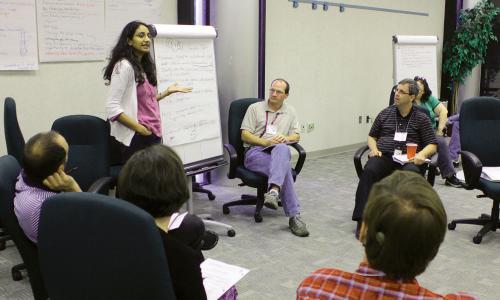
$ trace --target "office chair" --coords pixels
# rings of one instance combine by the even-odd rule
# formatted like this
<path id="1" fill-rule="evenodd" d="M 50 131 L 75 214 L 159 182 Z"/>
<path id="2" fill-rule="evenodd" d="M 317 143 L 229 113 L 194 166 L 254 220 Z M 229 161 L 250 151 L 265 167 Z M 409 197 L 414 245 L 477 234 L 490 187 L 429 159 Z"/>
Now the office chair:
<path id="1" fill-rule="evenodd" d="M 14 280 L 22 280 L 22 275 L 20 270 L 26 268 L 35 300 L 46 300 L 48 297 L 40 271 L 37 246 L 28 239 L 20 227 L 14 211 L 14 207 L 15 185 L 21 169 L 17 161 L 13 156 L 5 155 L 0 158 L 0 215 L 22 258 L 24 264 L 12 267 L 12 276 Z"/>
<path id="2" fill-rule="evenodd" d="M 7 150 L 8 154 L 14 156 L 21 165 L 22 162 L 23 153 L 24 145 L 24 139 L 18 123 L 17 117 L 16 104 L 14 99 L 10 97 L 6 97 L 4 101 L 4 133 L 6 141 Z M 0 250 L 5 249 L 6 245 L 6 241 L 11 239 L 7 232 L 3 230 L 2 222 L 0 217 L 0 227 L 2 230 L 0 233 Z"/>
<path id="3" fill-rule="evenodd" d="M 18 122 L 17 115 L 16 104 L 14 99 L 10 97 L 7 97 L 4 102 L 4 130 L 6 142 L 7 150 L 8 154 L 14 156 L 20 165 L 22 163 L 25 141 Z"/>
<path id="4" fill-rule="evenodd" d="M 491 215 L 482 214 L 476 219 L 460 219 L 452 220 L 448 225 L 448 230 L 454 230 L 457 224 L 470 224 L 483 226 L 473 239 L 474 244 L 480 244 L 484 236 L 491 231 L 495 231 L 499 226 L 500 182 L 495 182 L 487 180 L 481 177 L 482 170 L 483 166 L 494 167 L 500 167 L 500 131 L 500 100 L 492 97 L 474 97 L 463 102 L 461 108 L 459 119 L 460 125 L 461 157 L 464 174 L 466 183 L 464 187 L 469 190 L 478 189 L 484 193 L 476 197 L 480 198 L 487 197 L 494 201 L 491 211 Z"/>
<path id="5" fill-rule="evenodd" d="M 105 121 L 97 117 L 88 115 L 70 115 L 59 118 L 53 122 L 52 129 L 60 133 L 66 140 L 69 146 L 68 160 L 66 166 L 66 170 L 70 170 L 76 168 L 71 174 L 75 179 L 83 191 L 93 191 L 96 186 L 102 187 L 101 193 L 107 193 L 109 190 L 109 184 L 114 180 L 110 176 L 110 167 L 109 124 Z"/>
<path id="6" fill-rule="evenodd" d="M 249 98 L 234 100 L 230 105 L 228 121 L 228 144 L 224 144 L 224 147 L 229 154 L 230 162 L 228 177 L 230 179 L 239 178 L 242 182 L 240 186 L 246 185 L 257 189 L 257 195 L 242 195 L 240 200 L 230 202 L 223 205 L 223 213 L 228 215 L 230 211 L 229 207 L 239 205 L 256 205 L 254 216 L 255 222 L 262 222 L 261 210 L 264 202 L 264 195 L 268 187 L 267 178 L 265 175 L 254 172 L 244 167 L 244 149 L 240 129 L 242 121 L 249 106 L 254 103 L 261 101 L 263 99 Z M 305 161 L 306 153 L 304 149 L 297 143 L 290 145 L 300 154 L 295 167 L 291 169 L 294 180 L 301 170 Z"/>
<path id="7" fill-rule="evenodd" d="M 61 193 L 46 200 L 42 206 L 39 229 L 39 252 L 41 271 L 51 300 L 68 299 L 78 300 L 89 299 L 117 300 L 140 299 L 156 300 L 175 299 L 162 240 L 154 220 L 148 213 L 130 203 L 119 199 L 97 194 L 85 193 Z"/>
<path id="8" fill-rule="evenodd" d="M 7 153 L 15 158 L 19 164 L 22 165 L 22 161 L 24 149 L 25 141 L 18 122 L 16 104 L 14 99 L 10 97 L 7 97 L 4 102 L 4 134 L 6 141 Z M 12 276 L 14 280 L 21 280 L 22 278 L 21 270 L 25 269 L 24 264 L 17 264 L 12 269 Z M 6 241 L 11 240 L 11 238 L 7 231 L 2 229 L 0 233 L 0 251 L 6 248 Z M 0 225 L 3 229 L 4 227 L 0 217 Z"/>
<path id="9" fill-rule="evenodd" d="M 201 184 L 197 182 L 195 176 L 193 176 L 192 179 L 192 192 L 202 193 L 207 194 L 208 198 L 210 201 L 215 200 L 216 197 L 210 190 L 203 188 Z"/>

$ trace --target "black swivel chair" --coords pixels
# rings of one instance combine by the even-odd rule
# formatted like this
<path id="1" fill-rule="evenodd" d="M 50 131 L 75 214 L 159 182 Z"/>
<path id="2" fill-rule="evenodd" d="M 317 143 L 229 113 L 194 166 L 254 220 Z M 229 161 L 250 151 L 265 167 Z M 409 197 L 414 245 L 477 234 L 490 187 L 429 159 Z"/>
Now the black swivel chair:
<path id="1" fill-rule="evenodd" d="M 7 97 L 4 102 L 4 133 L 6 141 L 7 150 L 8 154 L 14 156 L 21 165 L 23 155 L 24 143 L 24 139 L 18 123 L 17 117 L 16 104 L 13 98 Z M 5 249 L 7 240 L 10 240 L 10 236 L 3 229 L 0 232 L 0 250 Z M 0 228 L 3 228 L 2 223 L 0 217 Z"/>
<path id="2" fill-rule="evenodd" d="M 500 167 L 500 124 L 500 100 L 492 97 L 476 97 L 464 101 L 461 107 L 459 120 L 460 124 L 461 158 L 466 183 L 465 188 L 470 190 L 477 189 L 485 193 L 476 197 L 480 198 L 487 197 L 494 201 L 491 211 L 491 215 L 482 214 L 479 218 L 473 219 L 460 219 L 452 220 L 448 225 L 448 229 L 454 230 L 457 224 L 470 224 L 483 226 L 476 236 L 473 237 L 473 242 L 477 244 L 481 243 L 483 236 L 491 231 L 495 231 L 499 226 L 500 182 L 489 181 L 480 177 L 481 175 L 483 166 L 494 167 Z"/>
<path id="3" fill-rule="evenodd" d="M 20 270 L 26 268 L 30 282 L 35 300 L 44 300 L 48 298 L 40 271 L 37 246 L 28 239 L 20 227 L 14 211 L 14 205 L 15 185 L 21 169 L 16 159 L 13 156 L 7 155 L 0 157 L 0 215 L 20 254 L 24 262 L 21 268 L 17 266 L 12 268 L 12 275 L 15 281 L 22 279 Z"/>
<path id="4" fill-rule="evenodd" d="M 25 141 L 18 122 L 16 104 L 14 99 L 10 97 L 7 97 L 4 102 L 4 132 L 8 154 L 14 157 L 20 165 L 22 165 L 22 161 L 24 149 Z M 18 264 L 12 268 L 12 275 L 14 280 L 22 280 L 22 275 L 21 270 L 25 269 L 24 264 Z M 5 231 L 0 232 L 0 250 L 4 249 L 6 245 L 6 241 L 11 239 L 10 235 Z M 2 221 L 0 216 L 0 224 L 3 229 Z"/>
<path id="5" fill-rule="evenodd" d="M 21 165 L 22 161 L 25 141 L 18 122 L 17 115 L 16 104 L 13 98 L 7 97 L 4 103 L 4 130 L 6 142 L 7 150 L 8 154 L 14 156 Z"/>
<path id="6" fill-rule="evenodd" d="M 248 107 L 252 104 L 263 100 L 254 98 L 246 98 L 233 101 L 230 106 L 228 121 L 228 138 L 229 144 L 224 144 L 225 149 L 228 151 L 230 160 L 229 172 L 227 176 L 231 179 L 238 178 L 242 180 L 241 186 L 246 185 L 257 189 L 257 195 L 242 195 L 241 200 L 231 202 L 223 204 L 223 213 L 227 215 L 230 211 L 229 207 L 239 205 L 256 205 L 254 216 L 256 222 L 262 222 L 261 210 L 264 202 L 264 195 L 267 190 L 268 185 L 266 176 L 249 170 L 244 167 L 244 149 L 241 137 L 240 127 Z M 304 149 L 297 143 L 291 145 L 299 154 L 297 162 L 295 166 L 292 170 L 294 180 L 301 170 L 305 161 L 306 153 Z"/>
<path id="7" fill-rule="evenodd" d="M 105 121 L 97 117 L 88 115 L 70 115 L 59 118 L 55 120 L 52 126 L 52 130 L 59 132 L 66 140 L 69 146 L 68 161 L 66 165 L 66 170 L 70 170 L 77 167 L 71 174 L 79 184 L 82 190 L 87 191 L 96 192 L 95 187 L 102 187 L 101 193 L 107 193 L 112 182 L 113 178 L 110 177 L 110 163 L 109 124 Z"/>
<path id="8" fill-rule="evenodd" d="M 125 201 L 107 196 L 87 193 L 62 193 L 47 199 L 42 206 L 39 229 L 39 251 L 41 271 L 51 300 L 81 299 L 126 300 L 139 299 L 158 300 L 175 299 L 162 240 L 154 220 L 148 213 Z"/>

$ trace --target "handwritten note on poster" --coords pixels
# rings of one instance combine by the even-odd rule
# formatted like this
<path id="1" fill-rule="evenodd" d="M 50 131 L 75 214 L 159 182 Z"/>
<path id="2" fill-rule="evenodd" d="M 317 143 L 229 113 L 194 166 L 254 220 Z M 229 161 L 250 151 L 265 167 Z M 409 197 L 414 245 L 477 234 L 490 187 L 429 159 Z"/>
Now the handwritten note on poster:
<path id="1" fill-rule="evenodd" d="M 218 137 L 220 133 L 220 123 L 213 43 L 213 39 L 177 39 L 161 38 L 155 40 L 155 52 L 160 92 L 176 81 L 179 85 L 193 87 L 193 92 L 186 94 L 175 94 L 160 102 L 162 118 L 164 141 L 168 145 L 175 146 Z"/>
<path id="2" fill-rule="evenodd" d="M 105 56 L 104 45 L 104 0 L 37 0 L 37 6 L 39 45 L 39 56 L 41 62 L 72 61 L 87 61 L 104 60 Z"/>
<path id="3" fill-rule="evenodd" d="M 37 43 L 36 26 L 36 19 L 35 0 L 0 0 L 0 70 L 34 70 L 38 69 Z"/>

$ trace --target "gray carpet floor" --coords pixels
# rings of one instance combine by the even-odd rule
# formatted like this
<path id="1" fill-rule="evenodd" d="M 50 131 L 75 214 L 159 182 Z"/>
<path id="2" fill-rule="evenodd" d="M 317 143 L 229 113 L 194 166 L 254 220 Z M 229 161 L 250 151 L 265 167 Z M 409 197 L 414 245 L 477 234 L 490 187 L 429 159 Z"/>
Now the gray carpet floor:
<path id="1" fill-rule="evenodd" d="M 253 189 L 239 186 L 237 180 L 225 180 L 206 186 L 218 197 L 213 201 L 208 201 L 206 195 L 194 194 L 195 213 L 210 213 L 214 219 L 235 226 L 236 237 L 225 236 L 222 228 L 213 227 L 221 236 L 217 247 L 204 253 L 207 257 L 248 268 L 250 272 L 237 285 L 240 299 L 294 299 L 297 286 L 305 276 L 320 267 L 334 267 L 354 272 L 363 255 L 363 249 L 353 234 L 355 223 L 350 220 L 358 181 L 352 162 L 352 151 L 319 158 L 308 159 L 296 183 L 296 189 L 301 201 L 303 219 L 307 222 L 311 235 L 306 238 L 298 238 L 288 231 L 288 220 L 282 210 L 274 211 L 264 208 L 262 224 L 253 221 L 253 207 L 233 207 L 229 215 L 222 215 L 222 204 L 237 199 L 241 193 L 254 193 Z M 448 232 L 437 256 L 424 273 L 417 278 L 423 286 L 440 293 L 466 291 L 482 299 L 498 299 L 500 294 L 498 270 L 500 270 L 500 232 L 489 233 L 480 245 L 472 244 L 472 238 L 480 228 L 472 225 L 458 225 L 455 231 Z M 484 198 L 476 199 L 477 191 L 468 191 L 445 186 L 442 178 L 437 178 L 435 186 L 446 208 L 449 219 L 473 217 L 490 212 L 492 201 Z M 20 261 L 17 249 L 9 242 L 7 249 L 0 252 L 0 299 L 32 299 L 28 279 L 16 282 L 10 279 L 10 267 Z"/>

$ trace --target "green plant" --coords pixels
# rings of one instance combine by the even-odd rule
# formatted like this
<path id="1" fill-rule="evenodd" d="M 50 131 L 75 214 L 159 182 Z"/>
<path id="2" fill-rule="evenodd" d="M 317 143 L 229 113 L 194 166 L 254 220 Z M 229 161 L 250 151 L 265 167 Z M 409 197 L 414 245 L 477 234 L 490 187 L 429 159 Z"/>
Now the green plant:
<path id="1" fill-rule="evenodd" d="M 443 71 L 450 76 L 453 84 L 453 93 L 451 107 L 451 113 L 455 113 L 459 86 L 464 83 L 465 80 L 475 66 L 484 63 L 488 44 L 491 41 L 498 41 L 493 31 L 493 21 L 496 15 L 500 12 L 500 8 L 496 8 L 489 0 L 481 0 L 471 9 L 461 11 L 459 18 L 459 25 L 450 41 L 445 44 L 443 51 Z"/>

